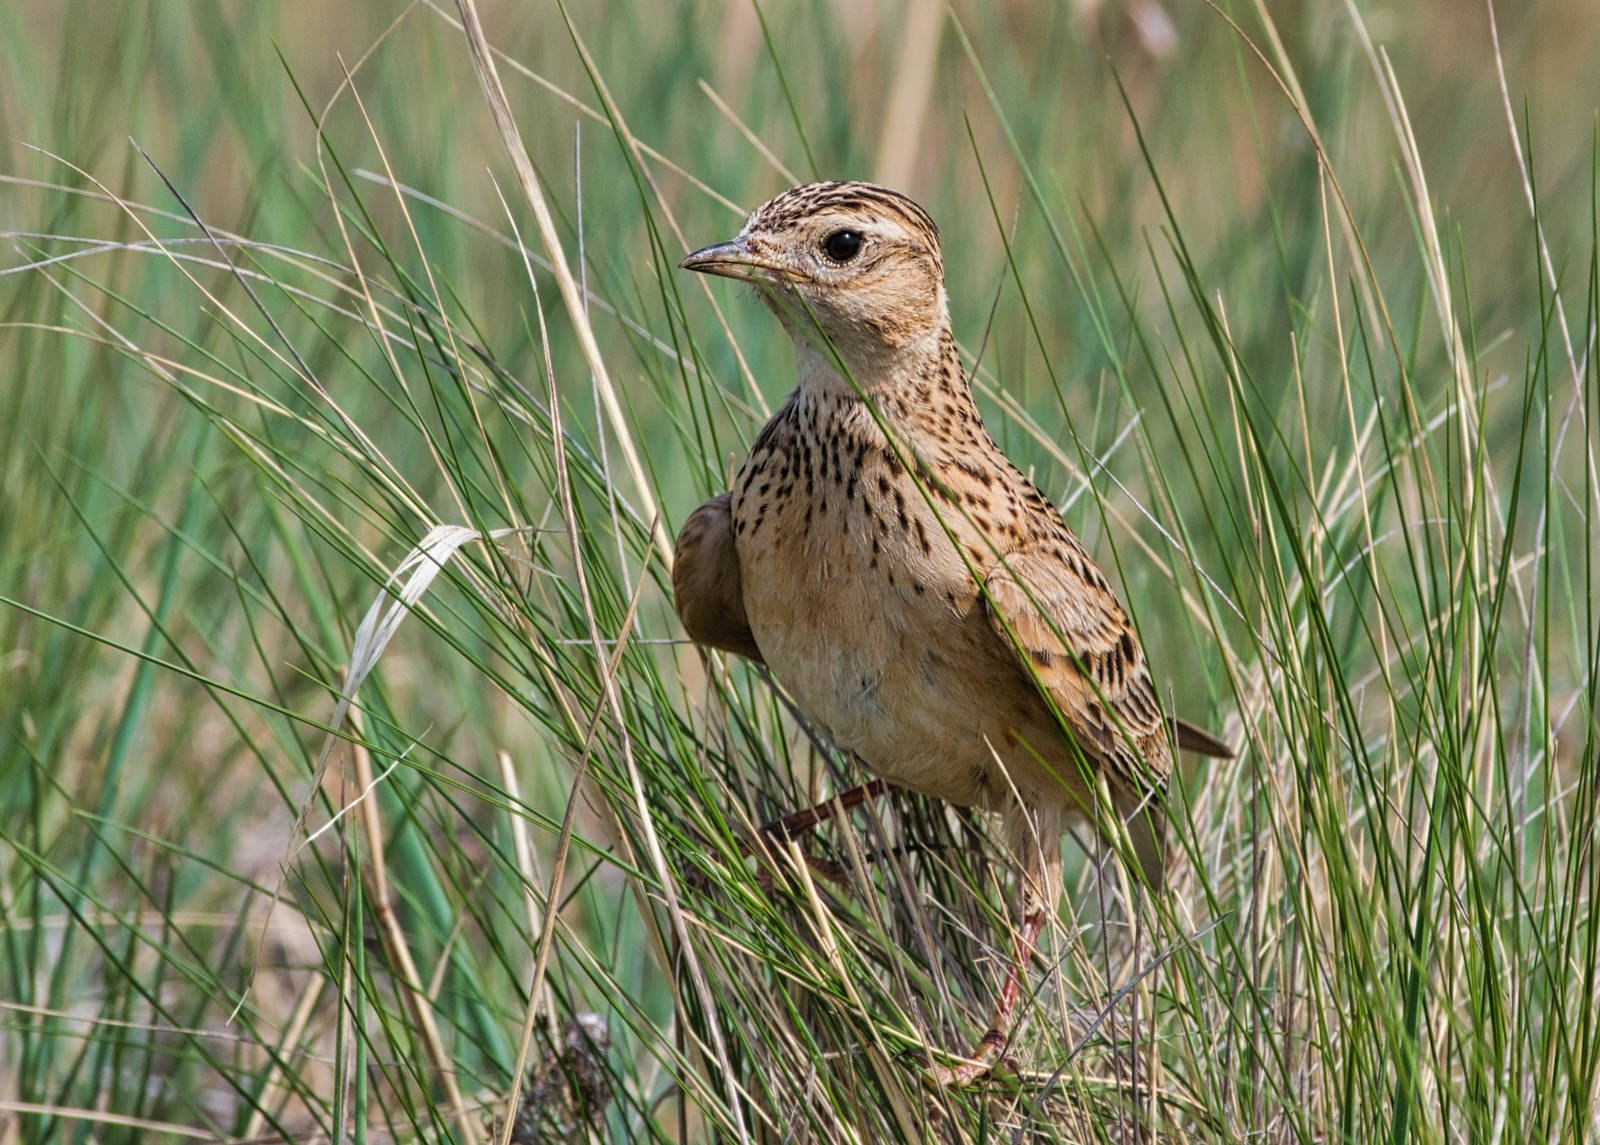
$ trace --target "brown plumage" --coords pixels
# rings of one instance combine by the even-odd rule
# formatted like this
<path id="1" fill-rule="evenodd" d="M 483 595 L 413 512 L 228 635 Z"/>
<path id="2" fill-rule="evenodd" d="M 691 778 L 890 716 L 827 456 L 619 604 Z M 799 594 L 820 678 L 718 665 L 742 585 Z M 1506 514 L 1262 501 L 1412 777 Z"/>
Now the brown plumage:
<path id="1" fill-rule="evenodd" d="M 1060 837 L 1066 816 L 1088 814 L 1101 776 L 1149 886 L 1161 887 L 1166 857 L 1159 796 L 1171 772 L 1173 727 L 1164 716 L 1136 633 L 1106 578 L 1048 500 L 1001 452 L 982 424 L 950 330 L 937 228 L 922 208 L 896 192 L 868 184 L 832 182 L 795 187 L 754 211 L 736 239 L 694 252 L 682 266 L 751 282 L 796 341 L 799 384 L 758 438 L 731 489 L 693 512 L 679 536 L 673 582 L 679 614 L 690 636 L 700 643 L 761 661 L 833 740 L 889 782 L 960 804 L 1001 812 L 1023 877 L 1018 953 L 1024 959 L 1059 889 Z M 963 1084 L 985 1071 L 1004 1047 L 1020 982 L 1016 967 L 1001 994 L 995 1022 L 969 1064 L 934 1072 L 940 1082 Z M 1178 743 L 1216 755 L 1228 748 L 1199 729 L 1176 725 Z"/>

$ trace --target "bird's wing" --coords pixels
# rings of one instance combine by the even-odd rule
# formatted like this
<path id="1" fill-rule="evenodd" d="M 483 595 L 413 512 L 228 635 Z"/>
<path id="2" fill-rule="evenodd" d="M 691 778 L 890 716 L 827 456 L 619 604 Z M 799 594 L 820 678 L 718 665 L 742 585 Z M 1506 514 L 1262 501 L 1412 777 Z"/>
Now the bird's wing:
<path id="1" fill-rule="evenodd" d="M 759 663 L 764 661 L 749 626 L 742 595 L 742 584 L 731 519 L 731 494 L 724 493 L 697 508 L 684 523 L 676 542 L 672 577 L 676 609 L 689 636 L 697 643 L 737 654 Z"/>
<path id="2" fill-rule="evenodd" d="M 1107 768 L 1113 789 L 1134 796 L 1164 786 L 1172 765 L 1168 729 L 1141 649 L 1125 611 L 1087 553 L 1071 538 L 1063 538 L 1046 548 L 1020 550 L 998 561 L 984 579 L 990 621 L 996 633 L 1058 709 L 1068 729 L 1084 752 Z"/>

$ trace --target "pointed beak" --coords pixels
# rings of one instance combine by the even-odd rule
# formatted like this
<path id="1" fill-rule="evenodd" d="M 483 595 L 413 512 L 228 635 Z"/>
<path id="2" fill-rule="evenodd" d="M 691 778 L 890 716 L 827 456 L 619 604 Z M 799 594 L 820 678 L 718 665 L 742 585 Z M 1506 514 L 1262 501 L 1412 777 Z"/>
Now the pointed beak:
<path id="1" fill-rule="evenodd" d="M 679 263 L 680 267 L 702 273 L 736 279 L 771 283 L 790 279 L 794 276 L 789 270 L 754 253 L 749 249 L 744 237 L 704 247 L 690 254 Z"/>

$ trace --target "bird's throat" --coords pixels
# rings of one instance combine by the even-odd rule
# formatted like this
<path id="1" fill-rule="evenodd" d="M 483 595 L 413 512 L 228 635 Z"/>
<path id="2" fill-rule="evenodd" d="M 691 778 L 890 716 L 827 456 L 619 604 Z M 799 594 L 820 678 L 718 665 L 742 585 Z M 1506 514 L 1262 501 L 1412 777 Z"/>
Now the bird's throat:
<path id="1" fill-rule="evenodd" d="M 993 447 L 984 431 L 953 336 L 946 326 L 900 351 L 869 355 L 865 361 L 850 362 L 833 346 L 820 346 L 807 338 L 796 336 L 797 382 L 801 394 L 816 408 L 829 405 L 837 410 L 857 403 L 868 408 L 859 412 L 920 453 L 935 452 L 956 442 Z"/>
<path id="2" fill-rule="evenodd" d="M 956 344 L 947 329 L 934 331 L 901 347 L 892 347 L 869 339 L 825 338 L 812 332 L 794 333 L 798 386 L 811 392 L 882 399 L 896 393 L 924 393 L 943 384 L 945 377 L 962 377 Z"/>

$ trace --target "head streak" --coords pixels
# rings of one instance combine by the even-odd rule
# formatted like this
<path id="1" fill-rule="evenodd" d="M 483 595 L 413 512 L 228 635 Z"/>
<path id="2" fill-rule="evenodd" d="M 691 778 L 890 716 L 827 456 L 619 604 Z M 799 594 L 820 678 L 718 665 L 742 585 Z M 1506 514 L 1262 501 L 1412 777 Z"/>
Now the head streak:
<path id="1" fill-rule="evenodd" d="M 747 224 L 776 228 L 825 212 L 862 215 L 871 221 L 889 220 L 899 224 L 933 253 L 940 251 L 938 226 L 922 207 L 903 194 L 875 184 L 849 181 L 829 181 L 802 185 L 784 192 L 756 211 Z"/>

